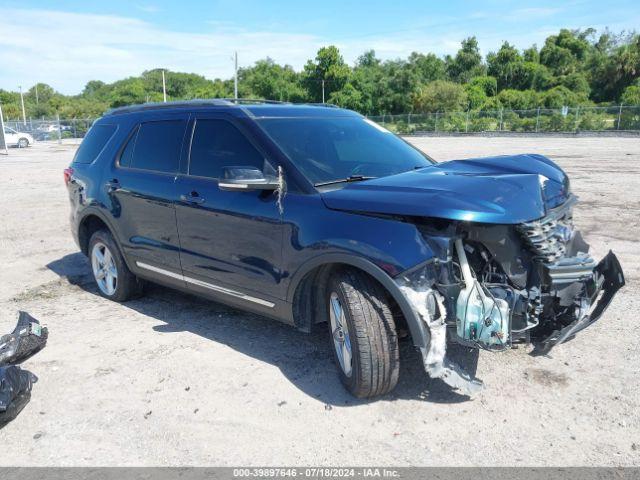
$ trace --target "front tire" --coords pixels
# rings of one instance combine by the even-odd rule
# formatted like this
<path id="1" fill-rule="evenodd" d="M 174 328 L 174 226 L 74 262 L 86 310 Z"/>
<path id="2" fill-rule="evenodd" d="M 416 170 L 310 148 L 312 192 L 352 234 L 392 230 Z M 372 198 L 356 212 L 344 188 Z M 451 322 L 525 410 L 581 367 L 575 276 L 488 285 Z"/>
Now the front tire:
<path id="1" fill-rule="evenodd" d="M 350 393 L 359 398 L 373 397 L 387 393 L 396 386 L 399 374 L 399 354 L 397 334 L 386 292 L 377 282 L 364 273 L 354 270 L 342 270 L 333 275 L 329 281 L 326 295 L 326 299 L 330 338 L 341 381 Z"/>
<path id="2" fill-rule="evenodd" d="M 105 230 L 98 230 L 91 237 L 89 243 L 89 258 L 93 275 L 101 296 L 118 302 L 122 302 L 141 296 L 143 289 L 143 283 L 129 270 L 111 233 Z"/>
<path id="3" fill-rule="evenodd" d="M 23 137 L 24 138 L 20 138 L 18 142 L 18 148 L 27 148 L 29 145 L 29 141 L 28 139 Z"/>

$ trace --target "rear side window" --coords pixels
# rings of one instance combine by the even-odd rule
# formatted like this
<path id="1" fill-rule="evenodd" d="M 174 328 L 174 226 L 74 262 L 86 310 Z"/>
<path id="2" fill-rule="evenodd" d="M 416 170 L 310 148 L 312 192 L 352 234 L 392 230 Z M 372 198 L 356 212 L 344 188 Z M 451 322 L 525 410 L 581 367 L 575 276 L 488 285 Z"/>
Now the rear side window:
<path id="1" fill-rule="evenodd" d="M 189 174 L 199 176 L 221 179 L 223 167 L 240 166 L 253 166 L 263 171 L 265 164 L 264 157 L 235 126 L 225 120 L 197 120 L 192 141 L 190 157 Z"/>
<path id="2" fill-rule="evenodd" d="M 139 126 L 136 126 L 135 130 L 130 136 L 126 145 L 120 156 L 119 165 L 125 167 L 130 167 L 136 142 L 139 129 Z"/>
<path id="3" fill-rule="evenodd" d="M 89 164 L 93 162 L 104 148 L 117 129 L 115 125 L 102 125 L 95 125 L 90 128 L 77 151 L 73 161 L 75 163 Z"/>
<path id="4" fill-rule="evenodd" d="M 141 169 L 169 173 L 176 173 L 179 168 L 180 153 L 186 122 L 182 120 L 171 120 L 142 123 L 136 132 L 130 139 L 129 143 L 123 152 L 122 160 L 126 160 L 124 166 Z M 125 154 L 131 156 L 125 158 Z"/>

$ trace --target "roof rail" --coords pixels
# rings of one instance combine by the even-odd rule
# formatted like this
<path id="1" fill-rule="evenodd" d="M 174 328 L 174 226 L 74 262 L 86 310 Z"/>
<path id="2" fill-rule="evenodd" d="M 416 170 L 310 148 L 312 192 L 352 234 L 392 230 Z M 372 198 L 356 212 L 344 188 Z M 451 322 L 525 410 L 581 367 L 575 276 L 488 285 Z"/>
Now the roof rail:
<path id="1" fill-rule="evenodd" d="M 305 105 L 316 106 L 320 106 L 330 108 L 342 108 L 337 105 L 329 103 L 315 102 L 306 102 L 301 104 Z"/>
<path id="2" fill-rule="evenodd" d="M 128 113 L 141 111 L 180 107 L 209 106 L 229 106 L 255 104 L 295 105 L 294 103 L 274 100 L 257 99 L 247 98 L 216 98 L 212 99 L 199 99 L 164 102 L 151 102 L 114 108 L 107 111 L 104 115 L 110 115 Z M 322 106 L 330 108 L 341 108 L 335 105 L 326 103 L 298 103 L 297 105 Z"/>
<path id="3" fill-rule="evenodd" d="M 194 100 L 162 102 L 149 102 L 142 104 L 138 104 L 114 108 L 106 112 L 105 115 L 117 114 L 135 112 L 139 111 L 160 109 L 169 108 L 195 106 L 228 106 L 233 104 L 223 99 L 198 99 Z"/>
<path id="4" fill-rule="evenodd" d="M 224 100 L 233 104 L 250 104 L 254 103 L 271 104 L 291 104 L 291 102 L 272 100 L 263 99 L 247 98 L 224 98 L 218 100 Z"/>

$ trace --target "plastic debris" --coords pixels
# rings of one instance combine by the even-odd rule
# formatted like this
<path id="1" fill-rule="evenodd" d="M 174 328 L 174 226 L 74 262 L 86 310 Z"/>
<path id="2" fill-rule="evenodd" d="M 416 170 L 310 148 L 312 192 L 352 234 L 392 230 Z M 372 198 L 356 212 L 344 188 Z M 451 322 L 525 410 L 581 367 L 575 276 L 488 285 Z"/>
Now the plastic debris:
<path id="1" fill-rule="evenodd" d="M 30 372 L 22 369 L 16 365 L 23 362 L 45 347 L 48 337 L 48 328 L 44 327 L 34 318 L 26 312 L 20 311 L 17 324 L 12 333 L 0 336 L 0 428 L 4 427 L 7 423 L 16 418 L 31 398 L 32 385 L 37 381 L 37 377 Z"/>
<path id="2" fill-rule="evenodd" d="M 37 379 L 33 374 L 16 366 L 13 365 L 0 367 L 0 429 L 16 417 L 29 401 L 31 397 L 31 393 L 32 385 Z"/>
<path id="3" fill-rule="evenodd" d="M 0 338 L 0 366 L 19 364 L 26 360 L 42 349 L 46 344 L 48 337 L 48 328 L 40 325 L 39 321 L 34 318 L 26 312 L 20 311 L 17 324 L 12 333 L 4 335 Z"/>

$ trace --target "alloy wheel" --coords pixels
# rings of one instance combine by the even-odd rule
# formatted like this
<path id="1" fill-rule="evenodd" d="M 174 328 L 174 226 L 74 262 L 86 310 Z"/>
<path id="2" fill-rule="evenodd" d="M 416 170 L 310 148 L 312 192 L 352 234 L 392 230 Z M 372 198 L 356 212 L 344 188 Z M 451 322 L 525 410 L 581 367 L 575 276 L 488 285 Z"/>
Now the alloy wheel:
<path id="1" fill-rule="evenodd" d="M 331 332 L 335 350 L 342 370 L 346 377 L 351 377 L 352 371 L 352 352 L 349 331 L 345 312 L 337 292 L 332 292 L 329 301 L 329 308 Z"/>
<path id="2" fill-rule="evenodd" d="M 107 246 L 103 243 L 97 242 L 93 247 L 91 255 L 91 260 L 94 277 L 99 288 L 105 295 L 110 296 L 114 294 L 117 288 L 118 274 L 114 258 Z"/>

